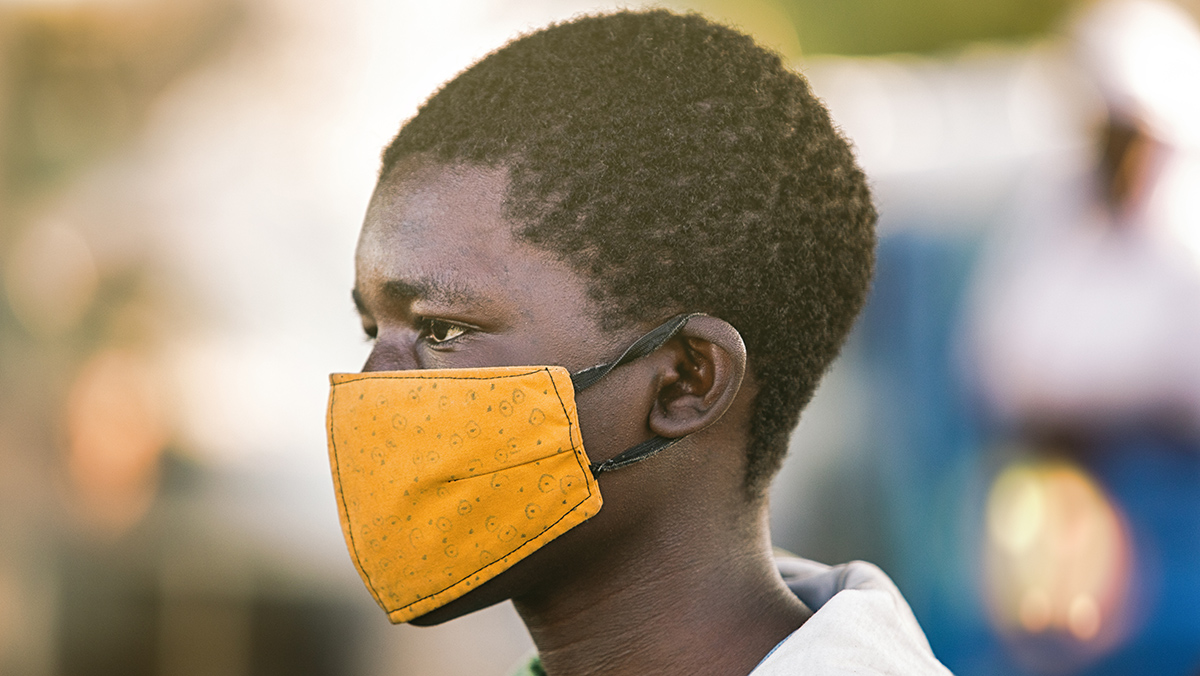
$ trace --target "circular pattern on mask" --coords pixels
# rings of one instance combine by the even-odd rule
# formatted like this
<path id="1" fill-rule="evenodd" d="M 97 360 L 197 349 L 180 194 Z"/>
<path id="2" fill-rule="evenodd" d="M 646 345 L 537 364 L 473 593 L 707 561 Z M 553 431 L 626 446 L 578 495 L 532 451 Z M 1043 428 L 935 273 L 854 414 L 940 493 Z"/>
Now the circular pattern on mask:
<path id="1" fill-rule="evenodd" d="M 547 370 L 539 369 L 521 375 L 482 379 L 365 378 L 341 384 L 367 390 L 365 398 L 344 397 L 345 410 L 335 411 L 334 442 L 346 448 L 359 444 L 366 452 L 340 453 L 337 459 L 343 495 L 357 496 L 345 508 L 354 533 L 356 560 L 374 588 L 385 589 L 383 606 L 390 611 L 440 592 L 506 557 L 550 527 L 590 496 L 583 478 L 585 456 L 572 448 L 570 421 Z M 391 400 L 392 410 L 377 411 L 380 400 Z"/>

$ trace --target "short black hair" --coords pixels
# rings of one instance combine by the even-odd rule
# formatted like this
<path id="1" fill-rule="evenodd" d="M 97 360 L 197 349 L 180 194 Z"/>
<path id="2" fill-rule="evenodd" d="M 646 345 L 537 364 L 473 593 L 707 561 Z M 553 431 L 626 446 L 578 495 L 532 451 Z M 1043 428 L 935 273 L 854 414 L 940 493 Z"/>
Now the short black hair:
<path id="1" fill-rule="evenodd" d="M 441 162 L 507 167 L 511 179 L 505 206 L 520 238 L 553 252 L 584 275 L 607 328 L 657 321 L 682 311 L 699 311 L 724 319 L 740 331 L 748 350 L 749 367 L 759 387 L 751 423 L 746 487 L 760 497 L 785 456 L 789 434 L 849 332 L 868 292 L 874 261 L 876 215 L 866 181 L 850 149 L 803 78 L 746 35 L 696 15 L 656 10 L 581 17 L 519 37 L 465 70 L 429 98 L 384 151 L 381 181 L 401 159 L 419 155 Z"/>

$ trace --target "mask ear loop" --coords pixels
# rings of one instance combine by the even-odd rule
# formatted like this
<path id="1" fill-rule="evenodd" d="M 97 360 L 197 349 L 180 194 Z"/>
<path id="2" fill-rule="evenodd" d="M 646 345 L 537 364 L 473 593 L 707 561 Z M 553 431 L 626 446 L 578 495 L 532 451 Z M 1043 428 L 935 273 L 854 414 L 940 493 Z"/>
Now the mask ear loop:
<path id="1" fill-rule="evenodd" d="M 571 375 L 572 383 L 576 393 L 593 385 L 615 368 L 650 354 L 659 348 L 678 333 L 690 319 L 703 313 L 689 313 L 677 315 L 635 341 L 617 360 L 587 368 Z M 591 464 L 590 468 L 594 477 L 598 477 L 601 473 L 621 468 L 651 457 L 681 440 L 682 437 L 673 439 L 657 436 L 638 444 L 605 461 Z"/>
<path id="2" fill-rule="evenodd" d="M 644 335 L 636 341 L 616 360 L 584 369 L 570 375 L 575 392 L 581 391 L 593 385 L 615 368 L 621 366 L 652 353 L 677 334 L 690 319 L 703 313 L 691 313 L 677 315 Z"/>
<path id="3" fill-rule="evenodd" d="M 667 438 L 660 436 L 656 436 L 632 447 L 612 458 L 598 463 L 593 463 L 589 466 L 593 476 L 598 478 L 601 473 L 618 469 L 652 457 L 660 452 L 681 441 L 683 437 L 675 438 Z"/>

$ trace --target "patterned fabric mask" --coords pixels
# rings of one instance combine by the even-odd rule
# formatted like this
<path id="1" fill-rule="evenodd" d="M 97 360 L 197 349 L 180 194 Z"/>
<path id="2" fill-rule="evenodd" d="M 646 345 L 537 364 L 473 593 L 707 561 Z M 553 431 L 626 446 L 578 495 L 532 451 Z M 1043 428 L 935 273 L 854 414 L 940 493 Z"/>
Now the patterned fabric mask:
<path id="1" fill-rule="evenodd" d="M 591 463 L 583 447 L 574 396 L 617 367 L 656 351 L 695 315 L 679 315 L 637 340 L 618 360 L 571 374 L 559 366 L 530 366 L 332 374 L 327 423 L 330 460 L 342 529 L 350 554 L 368 590 L 394 623 L 407 622 L 461 597 L 597 513 L 603 505 L 597 476 L 647 458 L 680 440 L 655 437 L 601 463 Z"/>

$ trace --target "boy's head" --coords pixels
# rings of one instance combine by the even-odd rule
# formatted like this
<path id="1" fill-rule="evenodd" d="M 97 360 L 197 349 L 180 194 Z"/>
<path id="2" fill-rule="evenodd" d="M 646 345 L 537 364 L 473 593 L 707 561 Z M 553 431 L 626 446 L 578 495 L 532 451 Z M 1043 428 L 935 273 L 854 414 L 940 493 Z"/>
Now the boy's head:
<path id="1" fill-rule="evenodd" d="M 503 208 L 518 238 L 549 253 L 583 277 L 594 312 L 605 329 L 656 323 L 681 311 L 703 312 L 731 323 L 746 341 L 749 374 L 758 389 L 750 418 L 746 486 L 759 495 L 782 461 L 790 431 L 843 342 L 866 296 L 873 264 L 875 214 L 865 179 L 848 147 L 803 79 L 748 37 L 699 17 L 652 10 L 587 17 L 541 30 L 511 42 L 457 76 L 431 97 L 385 150 L 380 182 L 384 186 L 400 166 L 414 163 L 487 167 L 508 172 Z"/>

